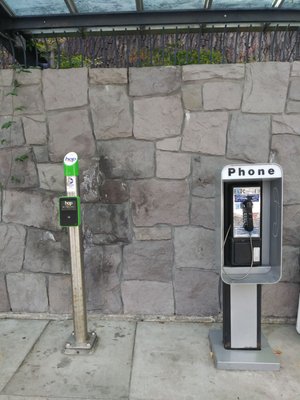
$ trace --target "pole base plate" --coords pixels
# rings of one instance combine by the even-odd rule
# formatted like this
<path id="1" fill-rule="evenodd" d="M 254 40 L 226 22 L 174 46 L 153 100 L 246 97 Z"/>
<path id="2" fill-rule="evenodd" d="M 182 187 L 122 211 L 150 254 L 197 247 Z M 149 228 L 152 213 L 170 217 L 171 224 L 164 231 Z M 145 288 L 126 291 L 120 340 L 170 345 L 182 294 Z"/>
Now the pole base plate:
<path id="1" fill-rule="evenodd" d="M 262 346 L 261 350 L 228 350 L 224 348 L 222 330 L 213 329 L 209 331 L 209 340 L 212 354 L 216 368 L 226 370 L 239 370 L 276 371 L 280 369 L 280 363 L 278 357 L 274 354 L 265 337 L 262 334 Z"/>
<path id="2" fill-rule="evenodd" d="M 86 342 L 80 343 L 76 341 L 76 338 L 74 332 L 71 334 L 67 341 L 63 350 L 64 354 L 72 355 L 85 354 L 93 352 L 94 349 L 98 339 L 95 331 L 91 331 L 93 332 L 88 332 L 88 337 Z"/>

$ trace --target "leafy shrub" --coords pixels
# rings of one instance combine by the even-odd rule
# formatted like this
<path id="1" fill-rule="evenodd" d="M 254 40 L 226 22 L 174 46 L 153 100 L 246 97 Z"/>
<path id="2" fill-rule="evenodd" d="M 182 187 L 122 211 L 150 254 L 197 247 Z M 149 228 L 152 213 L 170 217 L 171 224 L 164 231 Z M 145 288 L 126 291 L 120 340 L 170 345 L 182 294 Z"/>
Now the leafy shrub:
<path id="1" fill-rule="evenodd" d="M 215 50 L 201 49 L 200 51 L 196 50 L 187 50 L 178 48 L 174 46 L 169 46 L 164 49 L 154 49 L 152 52 L 148 49 L 142 49 L 139 54 L 135 53 L 131 54 L 130 61 L 132 64 L 136 64 L 140 66 L 169 66 L 176 65 L 183 66 L 181 65 L 200 64 L 217 64 L 222 63 L 222 52 Z"/>

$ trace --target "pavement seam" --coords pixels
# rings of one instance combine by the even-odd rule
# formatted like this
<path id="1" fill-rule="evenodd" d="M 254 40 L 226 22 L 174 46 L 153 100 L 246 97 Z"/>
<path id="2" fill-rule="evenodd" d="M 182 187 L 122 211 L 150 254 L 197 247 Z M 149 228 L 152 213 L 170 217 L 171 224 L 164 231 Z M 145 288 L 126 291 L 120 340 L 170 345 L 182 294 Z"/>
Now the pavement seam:
<path id="1" fill-rule="evenodd" d="M 14 377 L 16 375 L 23 365 L 25 361 L 33 350 L 34 348 L 49 325 L 51 321 L 47 321 L 47 322 L 34 342 L 28 351 L 25 355 L 23 359 L 12 375 L 8 381 L 4 386 L 0 392 L 0 395 L 6 395 L 15 396 L 12 394 L 7 394 L 6 392 L 6 388 L 7 388 Z"/>
<path id="2" fill-rule="evenodd" d="M 137 330 L 139 322 L 136 322 L 135 325 L 134 337 L 132 350 L 131 361 L 131 367 L 129 380 L 128 391 L 128 400 L 132 399 L 131 398 L 131 391 L 132 377 L 134 365 L 135 350 L 136 346 L 136 340 Z"/>

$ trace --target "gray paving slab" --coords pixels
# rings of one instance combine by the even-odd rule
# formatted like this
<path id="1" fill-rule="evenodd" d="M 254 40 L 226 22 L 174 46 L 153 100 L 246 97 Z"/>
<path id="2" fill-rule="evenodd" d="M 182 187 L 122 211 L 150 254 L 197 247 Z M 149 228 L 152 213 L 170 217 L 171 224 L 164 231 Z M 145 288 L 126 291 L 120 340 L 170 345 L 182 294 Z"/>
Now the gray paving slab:
<path id="1" fill-rule="evenodd" d="M 80 355 L 64 355 L 62 349 L 72 330 L 72 321 L 51 321 L 44 333 L 22 365 L 6 387 L 2 394 L 14 396 L 26 396 L 31 399 L 39 396 L 43 399 L 54 398 L 98 399 L 113 400 L 124 400 L 129 398 L 129 385 L 136 324 L 132 322 L 122 321 L 94 321 L 89 324 L 89 328 L 96 331 L 99 339 L 96 349 L 92 354 Z M 7 400 L 15 400 L 13 396 Z"/>
<path id="2" fill-rule="evenodd" d="M 264 332 L 270 344 L 280 359 L 281 365 L 280 371 L 231 371 L 217 370 L 212 360 L 208 341 L 208 333 L 211 326 L 206 324 L 184 323 L 138 323 L 131 384 L 131 391 L 130 400 L 214 400 L 218 399 L 227 400 L 265 400 L 272 399 L 295 400 L 300 398 L 299 368 L 300 364 L 300 337 L 296 334 L 295 327 L 274 325 L 264 328 Z M 289 358 L 293 358 L 292 363 Z"/>
<path id="3" fill-rule="evenodd" d="M 31 397 L 24 396 L 4 395 L 0 395 L 0 400 L 33 400 L 33 398 Z M 34 400 L 48 400 L 48 398 L 42 397 L 38 396 L 40 397 L 34 397 Z M 60 398 L 59 400 L 64 400 Z M 53 400 L 55 399 L 50 399 Z M 76 400 L 78 400 L 77 398 Z"/>
<path id="4" fill-rule="evenodd" d="M 45 397 L 37 396 L 39 397 L 33 396 L 35 397 L 31 396 L 7 395 L 0 395 L 0 400 L 70 400 L 70 397 L 49 397 Z M 82 398 L 80 397 L 76 397 L 76 400 L 87 400 L 87 398 L 86 397 Z"/>
<path id="5" fill-rule="evenodd" d="M 233 400 L 300 400 L 300 338 L 293 325 L 263 325 L 263 331 L 271 347 L 281 362 L 281 371 L 235 371 L 217 370 L 214 366 L 209 347 L 208 334 L 211 328 L 217 328 L 216 324 L 187 323 L 179 322 L 139 322 L 136 329 L 136 322 L 93 319 L 89 325 L 90 329 L 96 330 L 100 340 L 95 352 L 89 355 L 67 356 L 61 352 L 72 329 L 72 321 L 53 321 L 48 324 L 44 321 L 28 321 L 0 320 L 0 375 L 6 385 L 0 393 L 0 400 L 89 400 L 95 399 L 108 400 Z M 15 341 L 23 346 L 14 345 Z"/>
<path id="6" fill-rule="evenodd" d="M 0 392 L 8 382 L 17 370 L 32 347 L 43 331 L 48 322 L 49 321 L 38 321 L 16 320 L 2 319 L 4 320 L 0 320 Z"/>
<path id="7" fill-rule="evenodd" d="M 33 396 L 35 397 L 30 396 L 8 395 L 0 395 L 0 400 L 70 400 L 70 397 L 49 397 L 45 397 L 37 396 L 39 397 Z M 76 400 L 87 400 L 87 398 L 76 397 Z"/>

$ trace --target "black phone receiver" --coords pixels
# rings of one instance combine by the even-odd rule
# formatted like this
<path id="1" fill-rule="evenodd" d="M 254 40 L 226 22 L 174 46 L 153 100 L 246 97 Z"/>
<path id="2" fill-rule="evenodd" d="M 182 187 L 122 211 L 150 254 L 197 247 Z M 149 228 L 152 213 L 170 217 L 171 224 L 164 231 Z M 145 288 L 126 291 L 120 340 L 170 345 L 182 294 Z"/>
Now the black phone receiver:
<path id="1" fill-rule="evenodd" d="M 245 230 L 249 232 L 253 231 L 254 228 L 253 223 L 253 218 L 252 209 L 253 207 L 252 196 L 248 195 L 250 196 L 247 196 L 247 199 L 242 202 L 243 214 L 243 226 Z"/>

